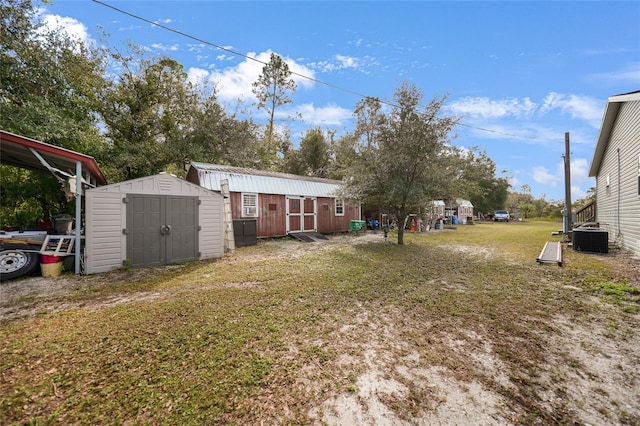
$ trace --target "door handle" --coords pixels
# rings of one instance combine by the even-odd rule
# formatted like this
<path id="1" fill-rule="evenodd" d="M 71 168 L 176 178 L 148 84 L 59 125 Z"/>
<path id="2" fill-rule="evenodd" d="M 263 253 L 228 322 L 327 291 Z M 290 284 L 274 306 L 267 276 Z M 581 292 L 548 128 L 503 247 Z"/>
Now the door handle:
<path id="1" fill-rule="evenodd" d="M 164 225 L 160 228 L 161 234 L 162 235 L 169 235 L 171 232 L 171 226 L 169 225 Z"/>

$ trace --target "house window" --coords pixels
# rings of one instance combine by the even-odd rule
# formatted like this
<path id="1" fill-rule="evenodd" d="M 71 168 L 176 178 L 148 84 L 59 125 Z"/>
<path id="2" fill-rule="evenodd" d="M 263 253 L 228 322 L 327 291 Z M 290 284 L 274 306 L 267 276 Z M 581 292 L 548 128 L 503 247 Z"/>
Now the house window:
<path id="1" fill-rule="evenodd" d="M 258 212 L 257 208 L 258 206 L 258 195 L 254 193 L 242 193 L 242 217 L 258 217 Z"/>
<path id="2" fill-rule="evenodd" d="M 344 216 L 344 201 L 341 199 L 336 199 L 335 202 L 335 215 L 338 216 Z"/>
<path id="3" fill-rule="evenodd" d="M 605 189 L 606 195 L 610 195 L 610 176 L 608 173 L 606 176 L 606 185 Z"/>

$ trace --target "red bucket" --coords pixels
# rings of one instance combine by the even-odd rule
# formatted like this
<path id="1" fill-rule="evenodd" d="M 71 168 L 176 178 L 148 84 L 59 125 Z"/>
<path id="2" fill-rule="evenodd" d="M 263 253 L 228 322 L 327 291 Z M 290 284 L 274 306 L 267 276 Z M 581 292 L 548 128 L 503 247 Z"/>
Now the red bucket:
<path id="1" fill-rule="evenodd" d="M 61 262 L 63 261 L 63 257 L 59 256 L 55 256 L 42 254 L 41 256 L 40 263 L 45 264 L 49 264 Z"/>

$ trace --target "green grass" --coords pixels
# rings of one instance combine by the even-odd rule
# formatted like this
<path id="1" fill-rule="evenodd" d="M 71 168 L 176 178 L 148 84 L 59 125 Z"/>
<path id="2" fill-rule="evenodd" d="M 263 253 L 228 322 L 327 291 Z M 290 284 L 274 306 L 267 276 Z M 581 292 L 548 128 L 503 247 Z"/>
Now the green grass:
<path id="1" fill-rule="evenodd" d="M 638 290 L 625 283 L 603 261 L 583 261 L 584 254 L 570 253 L 564 267 L 534 263 L 541 249 L 559 224 L 540 222 L 481 224 L 425 235 L 407 233 L 404 247 L 379 241 L 371 244 L 337 246 L 323 251 L 316 250 L 295 257 L 279 255 L 277 246 L 266 243 L 240 249 L 236 257 L 188 265 L 172 270 L 158 268 L 155 276 L 77 290 L 69 299 L 85 301 L 87 306 L 113 294 L 135 295 L 141 292 L 161 292 L 158 298 L 94 309 L 76 308 L 56 313 L 0 323 L 0 424 L 97 423 L 212 424 L 308 423 L 307 412 L 331 395 L 357 392 L 356 379 L 365 363 L 341 364 L 341 357 L 359 360 L 370 344 L 385 347 L 399 358 L 407 355 L 408 346 L 418 353 L 423 366 L 440 365 L 460 380 L 477 381 L 505 397 L 523 422 L 564 423 L 571 419 L 566 406 L 547 407 L 539 400 L 541 367 L 546 361 L 549 336 L 554 334 L 553 319 L 561 315 L 586 324 L 602 309 L 583 297 L 585 293 L 617 308 L 617 315 L 631 315 L 639 307 Z M 457 336 L 463 340 L 470 329 L 489 340 L 515 388 L 506 388 L 443 342 Z M 393 409 L 401 413 L 433 408 L 423 389 L 413 389 L 407 401 L 392 401 Z M 399 344 L 388 346 L 388 332 L 392 330 Z M 567 362 L 580 368 L 567 354 Z M 579 294 L 568 286 L 584 289 Z M 467 251 L 454 250 L 463 245 Z"/>

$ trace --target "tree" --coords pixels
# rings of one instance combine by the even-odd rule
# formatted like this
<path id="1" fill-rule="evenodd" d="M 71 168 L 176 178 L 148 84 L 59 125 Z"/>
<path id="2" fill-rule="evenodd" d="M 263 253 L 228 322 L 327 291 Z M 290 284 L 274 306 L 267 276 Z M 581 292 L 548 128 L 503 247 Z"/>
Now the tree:
<path id="1" fill-rule="evenodd" d="M 458 173 L 459 183 L 456 187 L 458 196 L 464 197 L 471 201 L 476 212 L 482 212 L 487 213 L 504 207 L 510 185 L 506 179 L 496 177 L 496 167 L 494 162 L 484 151 L 480 151 L 475 147 L 467 150 L 456 149 L 456 154 L 458 158 L 457 163 L 460 169 Z"/>
<path id="2" fill-rule="evenodd" d="M 0 1 L 0 112 L 0 128 L 5 130 L 97 157 L 105 147 L 97 122 L 98 92 L 104 85 L 105 54 L 102 50 L 91 48 L 80 41 L 70 37 L 64 31 L 47 29 L 38 19 L 38 15 L 31 0 Z M 53 176 L 1 165 L 2 187 L 0 202 L 0 222 L 18 227 L 35 226 L 34 219 L 53 213 L 63 213 L 68 205 L 58 182 Z"/>
<path id="3" fill-rule="evenodd" d="M 329 174 L 328 170 L 331 161 L 329 149 L 330 148 L 321 129 L 317 128 L 307 131 L 300 143 L 300 153 L 301 159 L 306 169 L 305 175 L 327 178 Z"/>
<path id="4" fill-rule="evenodd" d="M 106 129 L 106 135 L 110 143 L 110 149 L 105 160 L 108 164 L 105 172 L 117 180 L 125 180 L 157 173 L 171 166 L 178 170 L 183 169 L 186 162 L 202 151 L 194 143 L 195 119 L 200 115 L 200 99 L 196 90 L 189 81 L 182 65 L 170 58 L 145 59 L 140 57 L 136 62 L 131 58 L 115 53 L 114 58 L 119 61 L 123 71 L 115 84 L 104 91 L 102 115 Z M 130 64 L 138 64 L 135 69 Z"/>
<path id="5" fill-rule="evenodd" d="M 404 244 L 404 227 L 405 219 L 409 213 L 415 212 L 433 198 L 444 181 L 444 170 L 446 163 L 447 144 L 450 140 L 450 133 L 456 122 L 454 118 L 440 115 L 445 98 L 434 97 L 422 110 L 420 104 L 424 95 L 416 87 L 405 82 L 396 91 L 389 113 L 383 113 L 380 100 L 368 98 L 358 103 L 355 113 L 357 120 L 356 132 L 358 139 L 356 154 L 357 158 L 347 178 L 347 192 L 363 200 L 369 200 L 381 207 L 393 216 L 398 224 L 398 244 Z"/>
<path id="6" fill-rule="evenodd" d="M 357 158 L 357 153 L 358 137 L 354 134 L 348 134 L 331 143 L 332 159 L 329 170 L 329 178 L 339 180 L 341 180 L 347 176 L 352 167 L 351 166 Z"/>
<path id="7" fill-rule="evenodd" d="M 103 148 L 102 140 L 99 134 L 95 112 L 98 105 L 97 91 L 104 86 L 104 52 L 99 49 L 92 49 L 79 40 L 69 37 L 64 31 L 46 29 L 39 20 L 31 0 L 18 0 L 0 3 L 1 24 L 0 29 L 0 109 L 0 127 L 6 130 L 91 155 L 95 154 Z"/>
<path id="8" fill-rule="evenodd" d="M 262 108 L 266 110 L 269 116 L 266 135 L 267 153 L 272 151 L 275 147 L 273 138 L 275 121 L 275 114 L 276 108 L 293 102 L 289 96 L 289 92 L 295 92 L 297 88 L 296 84 L 291 77 L 291 72 L 286 62 L 277 54 L 271 53 L 269 62 L 262 68 L 262 73 L 254 83 L 252 91 L 256 96 L 258 100 L 258 108 Z"/>
<path id="9" fill-rule="evenodd" d="M 573 208 L 578 209 L 579 209 L 585 206 L 590 203 L 595 202 L 596 198 L 596 194 L 597 192 L 595 187 L 590 187 L 587 191 L 586 196 L 583 198 L 576 200 L 573 204 Z"/>
<path id="10" fill-rule="evenodd" d="M 521 188 L 519 192 L 510 192 L 508 195 L 506 204 L 508 209 L 510 210 L 512 214 L 518 211 L 522 212 L 524 208 L 528 214 L 533 210 L 534 198 L 531 194 L 531 187 L 525 183 Z"/>

